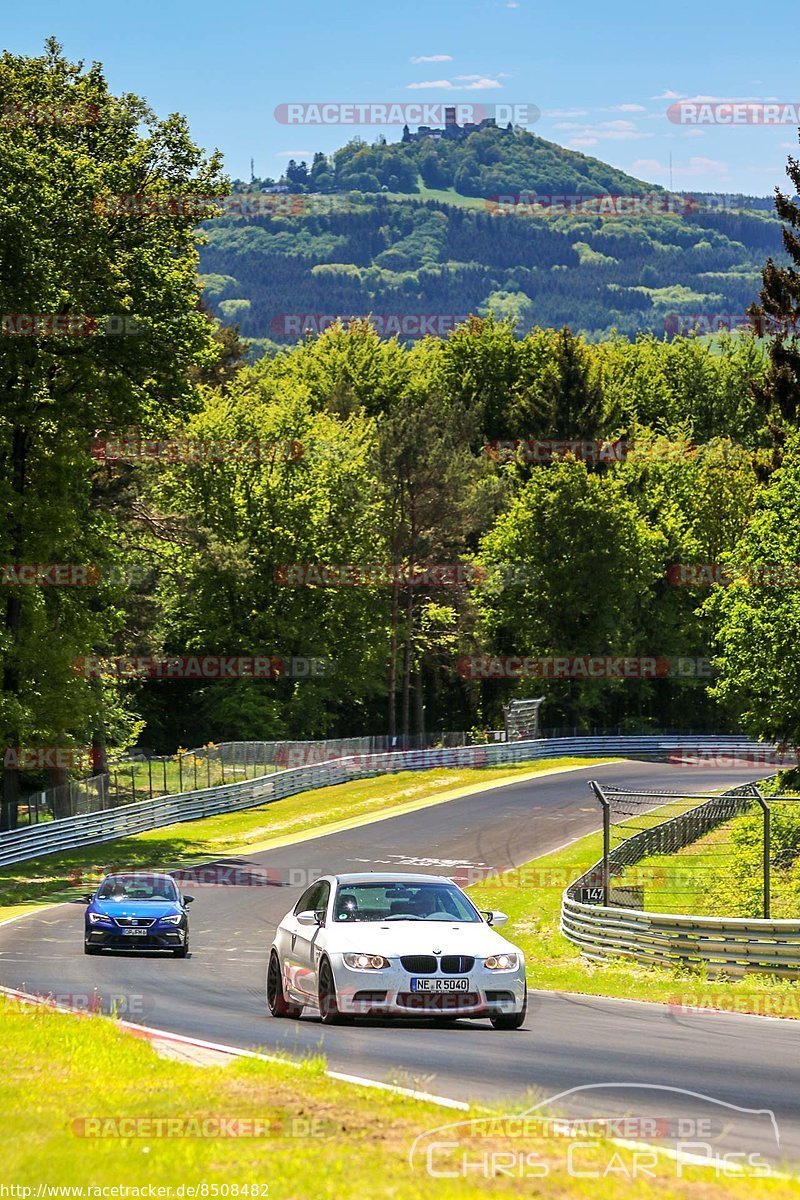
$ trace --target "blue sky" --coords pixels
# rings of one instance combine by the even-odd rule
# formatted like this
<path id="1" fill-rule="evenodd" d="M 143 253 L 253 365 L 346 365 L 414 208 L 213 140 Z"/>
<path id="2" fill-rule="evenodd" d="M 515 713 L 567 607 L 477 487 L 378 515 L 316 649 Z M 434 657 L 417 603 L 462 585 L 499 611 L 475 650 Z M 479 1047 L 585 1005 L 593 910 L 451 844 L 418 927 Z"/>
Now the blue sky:
<path id="1" fill-rule="evenodd" d="M 56 35 L 70 57 L 103 62 L 112 90 L 142 94 L 158 113 L 184 112 L 200 145 L 222 149 L 230 175 L 248 178 L 251 155 L 258 175 L 279 175 L 289 157 L 306 157 L 318 149 L 329 152 L 353 136 L 399 138 L 400 127 L 287 126 L 274 119 L 277 105 L 292 102 L 462 102 L 535 104 L 543 113 L 533 130 L 545 137 L 607 161 L 642 178 L 668 187 L 670 153 L 675 191 L 708 190 L 767 194 L 778 184 L 788 187 L 784 172 L 787 155 L 799 150 L 797 125 L 687 126 L 668 121 L 666 108 L 681 97 L 800 103 L 795 40 L 778 32 L 750 0 L 700 8 L 686 0 L 655 6 L 621 0 L 610 6 L 584 0 L 549 4 L 538 0 L 409 0 L 403 2 L 235 0 L 222 4 L 208 0 L 83 0 L 68 6 L 61 0 L 38 0 L 27 5 L 5 5 L 0 36 L 3 48 L 19 53 L 38 53 L 46 36 Z"/>

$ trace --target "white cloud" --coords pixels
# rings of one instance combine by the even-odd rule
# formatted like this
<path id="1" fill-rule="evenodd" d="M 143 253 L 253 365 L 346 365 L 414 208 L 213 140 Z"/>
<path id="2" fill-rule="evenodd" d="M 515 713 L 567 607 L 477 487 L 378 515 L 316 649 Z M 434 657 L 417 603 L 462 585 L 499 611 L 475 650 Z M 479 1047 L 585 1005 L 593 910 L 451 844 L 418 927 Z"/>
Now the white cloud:
<path id="1" fill-rule="evenodd" d="M 464 90 L 484 90 L 501 88 L 503 85 L 496 79 L 475 75 L 463 75 L 454 77 L 456 80 L 463 81 Z"/>
<path id="2" fill-rule="evenodd" d="M 587 116 L 589 110 L 583 109 L 564 109 L 562 110 L 545 110 L 542 115 L 549 118 L 566 118 L 583 116 Z"/>
<path id="3" fill-rule="evenodd" d="M 570 140 L 570 145 L 575 146 L 593 146 L 598 144 L 598 139 L 596 138 L 582 136 L 584 137 L 575 137 Z"/>
<path id="4" fill-rule="evenodd" d="M 441 55 L 425 55 L 413 57 L 410 60 L 412 64 L 422 64 L 442 62 L 449 62 L 453 61 L 453 57 L 449 55 L 443 54 Z"/>
<path id="5" fill-rule="evenodd" d="M 417 90 L 433 88 L 440 89 L 453 89 L 453 84 L 448 80 L 434 80 L 436 81 L 413 82 L 406 85 L 407 89 Z"/>
<path id="6" fill-rule="evenodd" d="M 418 82 L 413 82 L 406 85 L 406 89 L 419 90 L 433 88 L 451 90 L 471 91 L 476 90 L 483 91 L 503 88 L 503 86 L 498 80 L 478 75 L 460 75 L 455 77 L 455 82 L 447 79 Z"/>
<path id="7" fill-rule="evenodd" d="M 638 113 L 646 112 L 646 108 L 642 105 L 630 103 L 625 103 L 613 107 L 613 111 Z"/>
<path id="8" fill-rule="evenodd" d="M 681 181 L 685 184 L 696 183 L 711 179 L 728 182 L 730 165 L 722 161 L 700 156 L 689 157 L 688 163 L 673 163 L 672 173 L 676 182 Z M 655 159 L 639 158 L 631 164 L 631 172 L 638 176 L 656 176 L 669 177 L 670 166 Z"/>
<path id="9" fill-rule="evenodd" d="M 688 172 L 704 172 L 719 177 L 727 177 L 730 169 L 729 164 L 725 162 L 705 157 L 690 157 Z"/>
<path id="10" fill-rule="evenodd" d="M 582 125 L 576 138 L 572 138 L 572 144 L 597 144 L 599 140 L 616 141 L 626 141 L 654 137 L 653 133 L 640 131 L 633 121 L 618 119 L 617 120 L 601 122 L 595 125 Z M 585 142 L 584 139 L 592 139 Z"/>
<path id="11" fill-rule="evenodd" d="M 654 159 L 637 159 L 632 163 L 631 170 L 636 176 L 659 173 L 664 171 L 663 165 Z"/>
<path id="12" fill-rule="evenodd" d="M 674 90 L 664 90 L 661 94 L 651 97 L 652 100 L 660 101 L 661 100 L 678 100 L 684 98 L 685 94 L 673 91 Z"/>

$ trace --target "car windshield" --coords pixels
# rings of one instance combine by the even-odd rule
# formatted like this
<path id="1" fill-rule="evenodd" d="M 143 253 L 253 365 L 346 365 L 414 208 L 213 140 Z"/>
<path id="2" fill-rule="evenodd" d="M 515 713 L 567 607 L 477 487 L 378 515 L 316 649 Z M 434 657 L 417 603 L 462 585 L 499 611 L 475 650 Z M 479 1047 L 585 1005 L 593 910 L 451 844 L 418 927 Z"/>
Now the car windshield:
<path id="1" fill-rule="evenodd" d="M 177 888 L 171 879 L 163 877 L 141 876 L 122 876 L 105 879 L 97 894 L 99 900 L 113 901 L 162 902 L 166 901 L 173 902 L 178 900 Z"/>
<path id="2" fill-rule="evenodd" d="M 342 884 L 337 893 L 334 916 L 336 922 L 402 921 L 407 920 L 477 922 L 481 920 L 480 914 L 456 887 L 440 883 L 370 883 L 361 884 Z"/>

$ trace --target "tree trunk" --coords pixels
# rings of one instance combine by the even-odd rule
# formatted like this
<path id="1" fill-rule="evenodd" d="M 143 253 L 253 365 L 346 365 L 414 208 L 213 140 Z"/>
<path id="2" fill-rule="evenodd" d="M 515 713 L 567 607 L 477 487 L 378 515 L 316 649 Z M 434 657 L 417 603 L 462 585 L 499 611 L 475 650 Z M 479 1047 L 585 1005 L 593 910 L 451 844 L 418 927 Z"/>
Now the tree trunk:
<path id="1" fill-rule="evenodd" d="M 410 733 L 410 697 L 413 620 L 413 587 L 409 584 L 407 588 L 406 619 L 404 637 L 403 690 L 402 695 L 402 731 L 404 742 L 404 748 L 408 748 L 408 741 Z"/>
<path id="2" fill-rule="evenodd" d="M 3 671 L 2 684 L 4 695 L 17 699 L 20 687 L 18 661 L 18 647 L 22 608 L 21 597 L 12 591 L 7 598 L 5 616 L 5 628 L 8 635 L 8 654 Z M 6 768 L 3 773 L 2 800 L 0 804 L 0 832 L 16 828 L 18 816 L 19 784 L 17 771 Z M 23 427 L 15 426 L 12 436 L 11 466 L 12 486 L 20 501 L 25 492 L 27 441 L 27 432 Z M 13 525 L 11 545 L 14 561 L 20 562 L 23 551 L 23 523 L 21 503 Z M 9 730 L 9 743 L 15 746 L 20 746 L 21 732 L 18 727 Z"/>
<path id="3" fill-rule="evenodd" d="M 399 596 L 398 585 L 394 583 L 392 589 L 391 612 L 391 634 L 388 691 L 388 720 L 390 744 L 390 749 L 397 732 L 396 711 L 398 632 L 399 608 Z"/>
<path id="4" fill-rule="evenodd" d="M 415 679 L 416 717 L 417 729 L 420 740 L 420 748 L 423 748 L 426 730 L 425 725 L 424 692 L 423 672 L 421 664 L 416 667 Z"/>

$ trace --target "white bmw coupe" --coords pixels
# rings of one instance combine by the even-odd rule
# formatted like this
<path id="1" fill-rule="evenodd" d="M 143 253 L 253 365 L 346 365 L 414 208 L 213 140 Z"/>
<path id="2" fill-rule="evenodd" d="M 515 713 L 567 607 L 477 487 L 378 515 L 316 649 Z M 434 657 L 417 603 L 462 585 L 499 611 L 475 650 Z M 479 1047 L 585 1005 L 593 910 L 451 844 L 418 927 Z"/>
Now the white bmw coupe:
<path id="1" fill-rule="evenodd" d="M 357 1016 L 488 1018 L 496 1029 L 513 1030 L 522 1027 L 526 1013 L 525 965 L 522 953 L 492 928 L 508 920 L 502 912 L 479 913 L 465 893 L 448 878 L 419 874 L 364 874 L 325 875 L 310 886 L 277 928 L 267 967 L 266 993 L 272 1016 L 298 1018 L 305 1007 L 318 1012 L 325 1024 L 343 1023 Z"/>

